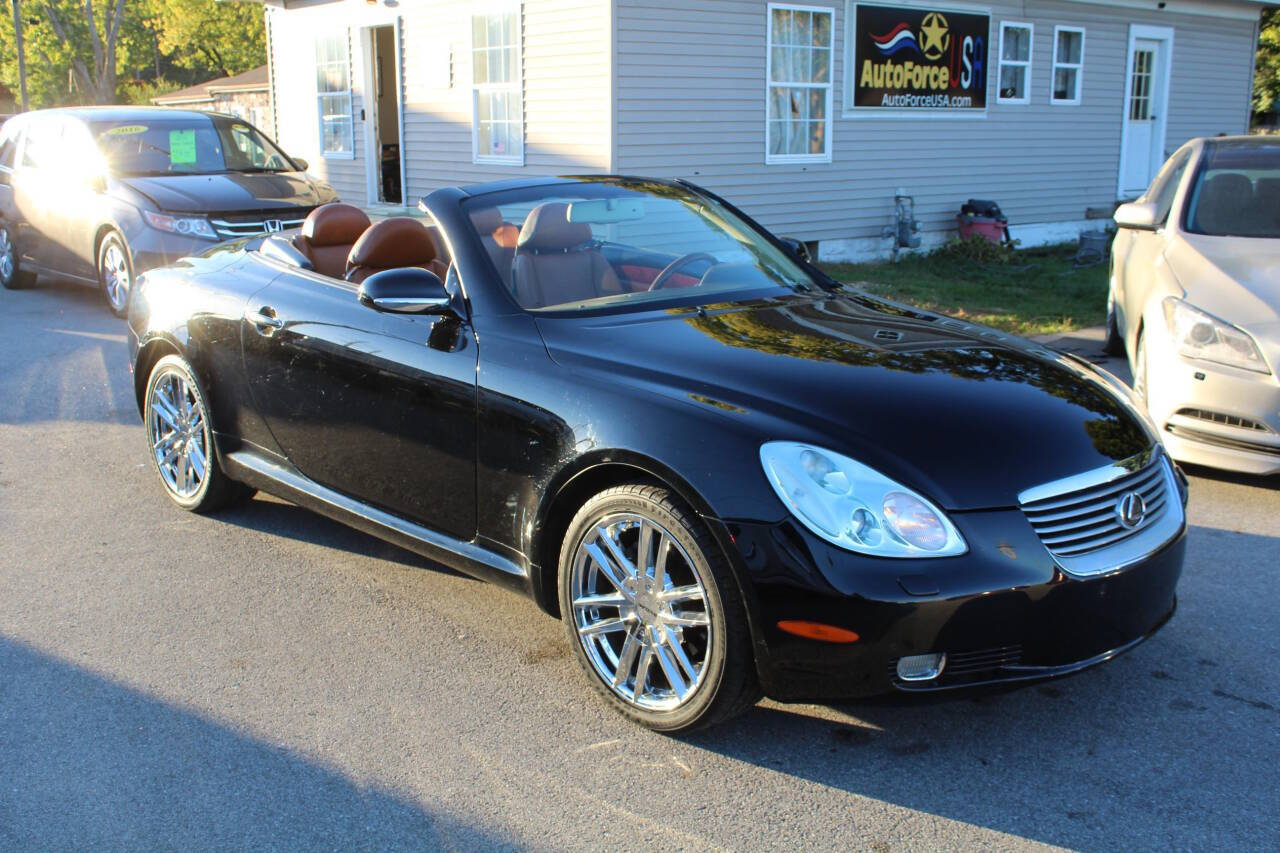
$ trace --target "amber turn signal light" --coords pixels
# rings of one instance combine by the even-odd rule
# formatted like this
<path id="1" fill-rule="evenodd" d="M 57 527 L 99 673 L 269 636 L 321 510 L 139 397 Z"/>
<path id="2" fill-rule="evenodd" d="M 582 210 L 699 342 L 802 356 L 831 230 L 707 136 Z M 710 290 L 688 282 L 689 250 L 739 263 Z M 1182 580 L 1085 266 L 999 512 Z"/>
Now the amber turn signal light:
<path id="1" fill-rule="evenodd" d="M 796 620 L 782 620 L 777 623 L 777 627 L 787 633 L 806 638 L 829 643 L 853 643 L 859 641 L 859 635 L 851 630 L 815 622 Z"/>

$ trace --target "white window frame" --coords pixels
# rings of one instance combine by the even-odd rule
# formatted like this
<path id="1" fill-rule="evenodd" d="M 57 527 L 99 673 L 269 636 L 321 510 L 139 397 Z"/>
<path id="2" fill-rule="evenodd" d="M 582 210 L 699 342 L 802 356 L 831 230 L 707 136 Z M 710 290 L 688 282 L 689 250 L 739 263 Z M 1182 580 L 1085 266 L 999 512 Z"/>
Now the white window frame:
<path id="1" fill-rule="evenodd" d="M 997 57 L 996 92 L 996 100 L 998 104 L 1027 105 L 1031 103 L 1032 74 L 1034 55 L 1034 26 L 1031 22 L 1009 21 L 1001 20 L 1000 25 L 1000 34 Z M 1006 28 L 1025 29 L 1028 33 L 1028 56 L 1026 60 L 1005 60 L 1003 48 Z M 1021 98 L 1006 98 L 1001 95 L 1001 82 L 1003 75 L 1003 69 L 1006 65 L 1025 68 L 1025 96 Z"/>
<path id="2" fill-rule="evenodd" d="M 472 160 L 474 164 L 488 164 L 524 166 L 526 144 L 523 87 L 523 10 L 520 2 L 486 4 L 472 10 L 467 19 L 469 53 L 471 76 L 471 124 Z M 478 85 L 475 81 L 475 58 L 474 19 L 481 16 L 514 14 L 516 18 L 516 27 L 514 79 L 508 83 L 500 84 L 486 83 Z M 520 145 L 518 154 L 495 155 L 479 152 L 479 116 L 478 112 L 479 94 L 504 91 L 513 93 L 519 96 L 520 112 L 518 121 Z"/>
<path id="3" fill-rule="evenodd" d="M 1083 72 L 1085 64 L 1086 31 L 1084 27 L 1064 25 L 1057 25 L 1054 29 L 1054 45 L 1053 60 L 1049 82 L 1050 105 L 1063 106 L 1069 106 L 1080 105 L 1082 101 L 1083 81 Z M 1059 36 L 1061 32 L 1079 33 L 1081 42 L 1079 63 L 1060 61 L 1059 56 Z M 1056 73 L 1059 68 L 1076 70 L 1076 80 L 1075 97 L 1071 99 L 1059 99 L 1055 97 Z"/>
<path id="4" fill-rule="evenodd" d="M 331 92 L 320 92 L 317 85 L 315 103 L 317 110 L 316 116 L 318 136 L 317 147 L 324 159 L 355 160 L 354 129 L 355 122 L 350 39 L 350 32 L 344 29 L 336 32 L 317 34 L 312 41 L 312 70 L 313 76 L 319 63 L 316 55 L 316 46 L 322 40 L 336 39 L 344 45 L 343 54 L 345 58 L 347 87 L 345 92 L 349 119 L 348 125 L 349 129 L 346 151 L 325 151 L 324 113 L 321 106 L 323 97 L 330 97 L 343 94 L 339 91 Z"/>
<path id="5" fill-rule="evenodd" d="M 832 137 L 833 81 L 835 73 L 835 8 L 830 6 L 817 6 L 787 3 L 768 3 L 766 13 L 766 60 L 764 128 L 765 165 L 789 164 L 832 163 Z M 772 23 L 774 10 L 795 11 L 826 14 L 831 17 L 828 69 L 828 81 L 824 83 L 787 83 L 775 84 L 772 79 L 773 33 Z M 825 89 L 824 152 L 820 154 L 793 154 L 775 155 L 770 153 L 770 91 L 776 85 L 792 88 Z"/>

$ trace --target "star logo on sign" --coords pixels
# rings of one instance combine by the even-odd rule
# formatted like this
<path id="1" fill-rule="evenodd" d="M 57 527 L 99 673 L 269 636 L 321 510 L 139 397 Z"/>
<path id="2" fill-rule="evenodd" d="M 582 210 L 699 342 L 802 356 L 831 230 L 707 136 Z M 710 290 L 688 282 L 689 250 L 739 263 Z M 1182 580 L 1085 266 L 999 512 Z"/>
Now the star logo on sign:
<path id="1" fill-rule="evenodd" d="M 925 15 L 920 28 L 920 37 L 921 51 L 926 58 L 935 60 L 941 57 L 949 45 L 950 38 L 948 21 L 941 13 L 932 12 Z"/>

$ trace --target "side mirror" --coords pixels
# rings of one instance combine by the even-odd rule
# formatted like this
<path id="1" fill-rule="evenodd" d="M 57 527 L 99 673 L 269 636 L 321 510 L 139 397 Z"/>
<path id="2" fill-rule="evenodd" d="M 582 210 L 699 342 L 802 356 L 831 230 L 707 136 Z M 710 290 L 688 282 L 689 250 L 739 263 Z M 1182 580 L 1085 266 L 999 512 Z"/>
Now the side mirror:
<path id="1" fill-rule="evenodd" d="M 357 297 L 361 303 L 376 310 L 387 312 L 417 314 L 451 314 L 451 299 L 442 281 L 434 272 L 416 267 L 407 267 L 387 270 L 370 275 L 360 286 Z"/>
<path id="2" fill-rule="evenodd" d="M 808 263 L 812 263 L 812 259 L 809 252 L 808 248 L 804 242 L 796 238 L 788 237 L 781 237 L 780 240 L 799 258 Z"/>
<path id="3" fill-rule="evenodd" d="M 1114 220 L 1118 227 L 1139 230 L 1155 230 L 1157 210 L 1155 204 L 1143 202 L 1133 202 L 1120 205 L 1114 213 Z"/>
<path id="4" fill-rule="evenodd" d="M 302 158 L 294 156 L 289 157 L 297 167 L 299 171 L 307 171 L 309 168 L 309 162 Z"/>

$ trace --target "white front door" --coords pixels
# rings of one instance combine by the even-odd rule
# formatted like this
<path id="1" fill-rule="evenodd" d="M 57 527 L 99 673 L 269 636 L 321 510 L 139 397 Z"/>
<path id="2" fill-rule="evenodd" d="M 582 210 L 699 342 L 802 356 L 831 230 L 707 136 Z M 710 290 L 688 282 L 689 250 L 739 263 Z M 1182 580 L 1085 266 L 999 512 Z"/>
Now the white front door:
<path id="1" fill-rule="evenodd" d="M 1150 32 L 1158 28 L 1142 28 L 1142 32 L 1131 32 L 1120 165 L 1119 196 L 1123 198 L 1140 195 L 1149 185 L 1165 159 L 1164 153 L 1169 69 L 1173 33 Z"/>

